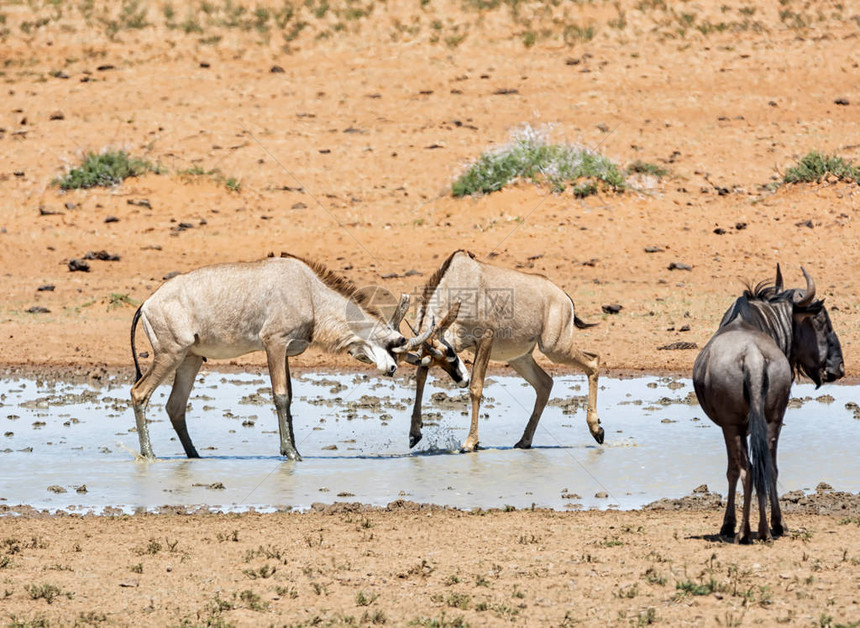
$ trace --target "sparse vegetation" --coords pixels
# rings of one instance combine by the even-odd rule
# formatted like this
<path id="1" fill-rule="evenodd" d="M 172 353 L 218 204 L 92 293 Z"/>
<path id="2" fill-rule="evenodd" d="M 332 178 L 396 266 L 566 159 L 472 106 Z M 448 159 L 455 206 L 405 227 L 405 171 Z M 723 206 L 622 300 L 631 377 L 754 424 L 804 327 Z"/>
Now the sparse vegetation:
<path id="1" fill-rule="evenodd" d="M 628 165 L 627 172 L 631 174 L 641 174 L 648 175 L 660 178 L 667 176 L 669 174 L 669 170 L 663 166 L 639 160 L 637 160 Z"/>
<path id="2" fill-rule="evenodd" d="M 611 160 L 586 147 L 549 143 L 546 131 L 536 130 L 529 126 L 525 126 L 515 134 L 511 142 L 496 150 L 486 152 L 453 183 L 452 190 L 454 196 L 485 194 L 497 191 L 517 180 L 529 180 L 535 183 L 548 183 L 555 192 L 560 192 L 572 185 L 574 196 L 588 196 L 601 190 L 622 191 L 626 185 L 623 174 Z"/>
<path id="3" fill-rule="evenodd" d="M 64 596 L 70 599 L 73 597 L 73 593 L 63 592 L 62 589 L 52 584 L 46 583 L 39 585 L 25 585 L 25 589 L 32 600 L 44 599 L 48 604 L 52 604 L 58 597 Z"/>
<path id="4" fill-rule="evenodd" d="M 814 183 L 829 179 L 842 180 L 860 183 L 860 169 L 856 166 L 839 156 L 820 153 L 813 151 L 804 156 L 796 165 L 788 169 L 784 176 L 784 183 Z"/>
<path id="5" fill-rule="evenodd" d="M 53 184 L 57 185 L 64 190 L 90 188 L 98 186 L 103 187 L 110 187 L 122 183 L 126 178 L 140 176 L 148 172 L 161 173 L 160 168 L 143 159 L 130 157 L 124 150 L 107 150 L 101 153 L 87 153 L 80 166 L 72 169 L 65 175 L 54 180 Z"/>

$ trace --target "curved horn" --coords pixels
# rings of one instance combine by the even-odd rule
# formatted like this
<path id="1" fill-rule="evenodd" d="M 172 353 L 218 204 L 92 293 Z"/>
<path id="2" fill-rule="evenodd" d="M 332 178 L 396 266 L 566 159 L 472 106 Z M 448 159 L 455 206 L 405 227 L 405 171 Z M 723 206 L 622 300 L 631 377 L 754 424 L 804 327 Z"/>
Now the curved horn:
<path id="1" fill-rule="evenodd" d="M 784 284 L 782 275 L 779 263 L 778 262 L 776 271 L 775 290 L 776 294 L 783 292 L 784 288 Z"/>
<path id="2" fill-rule="evenodd" d="M 448 312 L 439 325 L 437 329 L 437 333 L 443 333 L 457 318 L 461 305 L 461 300 L 457 299 L 451 307 Z"/>
<path id="3" fill-rule="evenodd" d="M 395 331 L 399 330 L 400 325 L 409 308 L 410 302 L 410 298 L 408 294 L 404 293 L 402 295 L 399 303 L 389 320 L 389 324 Z"/>
<path id="4" fill-rule="evenodd" d="M 403 345 L 392 350 L 396 353 L 402 353 L 412 351 L 419 346 L 426 342 L 434 332 L 436 328 L 435 321 L 432 317 L 430 324 L 425 332 L 408 340 L 408 341 Z"/>
<path id="5" fill-rule="evenodd" d="M 805 307 L 811 304 L 815 296 L 816 290 L 815 283 L 811 277 L 803 267 L 800 268 L 806 280 L 807 286 L 805 290 L 800 290 L 796 291 L 795 296 L 794 305 L 800 307 Z"/>

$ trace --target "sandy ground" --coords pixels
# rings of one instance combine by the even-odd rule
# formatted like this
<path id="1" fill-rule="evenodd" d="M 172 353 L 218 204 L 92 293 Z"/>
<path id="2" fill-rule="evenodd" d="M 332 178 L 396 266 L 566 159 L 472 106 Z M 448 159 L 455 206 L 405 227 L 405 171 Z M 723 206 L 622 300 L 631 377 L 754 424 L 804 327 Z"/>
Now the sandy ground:
<path id="1" fill-rule="evenodd" d="M 860 158 L 858 2 L 752 4 L 740 2 L 497 3 L 493 2 L 283 3 L 175 3 L 71 3 L 34 1 L 0 6 L 0 270 L 0 363 L 7 369 L 95 376 L 131 365 L 127 336 L 133 310 L 172 272 L 286 251 L 320 260 L 360 284 L 413 292 L 454 248 L 467 248 L 502 265 L 546 274 L 574 297 L 580 317 L 601 324 L 580 333 L 582 348 L 601 354 L 605 371 L 689 373 L 696 350 L 657 350 L 679 340 L 703 346 L 745 280 L 771 279 L 779 261 L 790 285 L 799 284 L 801 264 L 814 275 L 840 337 L 849 377 L 858 377 L 858 185 L 835 182 L 775 187 L 785 169 L 812 149 Z M 843 624 L 857 619 L 858 521 L 842 523 L 841 515 L 798 514 L 787 522 L 797 532 L 770 545 L 729 547 L 715 540 L 720 512 L 469 513 L 399 511 L 258 516 L 151 516 L 111 519 L 0 517 L 0 615 L 16 625 L 87 623 L 186 625 L 284 623 L 565 624 Z M 638 159 L 670 169 L 668 178 L 632 178 L 635 190 L 580 200 L 526 183 L 477 199 L 452 199 L 449 184 L 468 162 L 524 125 L 549 125 L 553 139 L 591 146 L 624 166 Z M 62 193 L 50 183 L 90 151 L 123 148 L 165 169 L 116 187 Z M 355 366 L 346 359 L 309 352 L 294 362 L 306 368 Z M 69 261 L 103 249 L 119 261 L 90 261 L 90 272 L 70 272 Z M 260 354 L 230 364 L 264 364 Z M 609 303 L 623 306 L 617 316 L 602 313 Z M 705 596 L 682 592 L 704 584 Z"/>

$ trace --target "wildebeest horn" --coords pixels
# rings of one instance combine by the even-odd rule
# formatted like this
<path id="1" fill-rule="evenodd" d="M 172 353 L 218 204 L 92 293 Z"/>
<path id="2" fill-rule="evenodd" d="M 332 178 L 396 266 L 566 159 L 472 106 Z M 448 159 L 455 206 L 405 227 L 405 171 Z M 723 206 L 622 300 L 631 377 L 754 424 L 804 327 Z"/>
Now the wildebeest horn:
<path id="1" fill-rule="evenodd" d="M 816 290 L 815 283 L 811 277 L 803 267 L 800 268 L 806 280 L 807 286 L 805 290 L 799 290 L 795 292 L 794 305 L 801 307 L 805 307 L 811 304 L 815 296 Z"/>
<path id="2" fill-rule="evenodd" d="M 784 284 L 782 275 L 779 263 L 778 262 L 776 271 L 775 290 L 776 294 L 783 292 Z"/>
<path id="3" fill-rule="evenodd" d="M 416 348 L 426 342 L 434 332 L 436 328 L 435 320 L 431 318 L 430 324 L 425 332 L 408 340 L 405 344 L 392 350 L 397 353 L 402 353 L 414 350 Z"/>
<path id="4" fill-rule="evenodd" d="M 401 295 L 400 302 L 390 318 L 389 325 L 395 330 L 399 330 L 400 325 L 409 308 L 410 296 L 405 293 Z"/>
<path id="5" fill-rule="evenodd" d="M 461 302 L 458 298 L 450 308 L 448 312 L 439 325 L 437 329 L 437 333 L 443 333 L 457 318 L 461 306 Z"/>

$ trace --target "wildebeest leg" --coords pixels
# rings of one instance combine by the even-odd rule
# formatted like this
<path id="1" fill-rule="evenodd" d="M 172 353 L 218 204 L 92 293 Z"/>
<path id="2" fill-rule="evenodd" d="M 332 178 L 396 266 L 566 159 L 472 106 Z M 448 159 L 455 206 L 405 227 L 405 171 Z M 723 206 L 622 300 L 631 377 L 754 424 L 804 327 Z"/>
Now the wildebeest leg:
<path id="1" fill-rule="evenodd" d="M 479 411 L 485 375 L 491 352 L 493 340 L 493 330 L 487 330 L 482 337 L 477 340 L 475 352 L 475 357 L 470 386 L 469 390 L 472 404 L 472 415 L 470 428 L 468 436 L 461 449 L 462 452 L 471 452 L 477 450 L 479 441 L 478 428 Z"/>
<path id="2" fill-rule="evenodd" d="M 422 399 L 428 373 L 429 367 L 423 365 L 419 365 L 416 374 L 416 393 L 411 420 L 409 439 L 409 446 L 411 450 L 422 438 L 422 433 L 421 429 L 423 425 L 422 418 Z"/>
<path id="3" fill-rule="evenodd" d="M 596 407 L 600 360 L 598 355 L 576 349 L 570 349 L 568 353 L 550 349 L 541 345 L 540 350 L 554 362 L 573 365 L 583 370 L 588 378 L 588 398 L 586 419 L 590 432 L 597 443 L 602 444 L 604 440 L 604 430 L 600 425 Z"/>
<path id="4" fill-rule="evenodd" d="M 517 448 L 530 448 L 536 428 L 550 395 L 554 381 L 535 361 L 533 355 L 530 353 L 509 362 L 510 366 L 528 382 L 535 390 L 537 395 L 534 408 L 521 438 L 513 447 Z"/>
<path id="5" fill-rule="evenodd" d="M 146 409 L 152 394 L 165 378 L 184 358 L 185 352 L 177 354 L 156 351 L 152 364 L 148 370 L 133 386 L 131 390 L 131 397 L 139 439 L 141 455 L 147 458 L 155 459 L 152 448 L 145 416 Z"/>
<path id="6" fill-rule="evenodd" d="M 187 401 L 197 374 L 203 362 L 203 357 L 195 355 L 187 355 L 176 371 L 172 390 L 166 406 L 167 411 L 174 429 L 183 447 L 188 458 L 199 458 L 199 454 L 194 447 L 187 430 L 186 415 Z"/>
<path id="7" fill-rule="evenodd" d="M 786 531 L 782 517 L 777 491 L 773 490 L 770 495 L 771 509 L 771 527 L 775 536 L 782 536 Z M 782 425 L 781 421 L 768 424 L 768 434 L 774 473 L 774 487 L 776 486 L 778 477 L 777 454 L 777 448 L 778 440 Z"/>
<path id="8" fill-rule="evenodd" d="M 736 496 L 737 484 L 741 471 L 741 453 L 745 447 L 743 435 L 734 427 L 724 427 L 723 431 L 727 452 L 728 461 L 727 466 L 728 493 L 727 498 L 727 504 L 723 523 L 719 534 L 724 537 L 734 539 L 736 523 Z"/>
<path id="9" fill-rule="evenodd" d="M 288 394 L 287 357 L 287 345 L 282 341 L 266 342 L 264 339 L 264 344 L 272 386 L 274 402 L 278 418 L 280 442 L 280 454 L 291 460 L 300 461 L 301 457 L 295 447 L 292 433 L 291 420 L 289 413 L 290 398 Z"/>
<path id="10" fill-rule="evenodd" d="M 742 435 L 739 449 L 740 469 L 740 478 L 744 493 L 742 512 L 742 520 L 739 532 L 738 541 L 742 544 L 747 544 L 752 542 L 751 536 L 750 517 L 753 488 L 753 481 L 745 435 Z"/>

